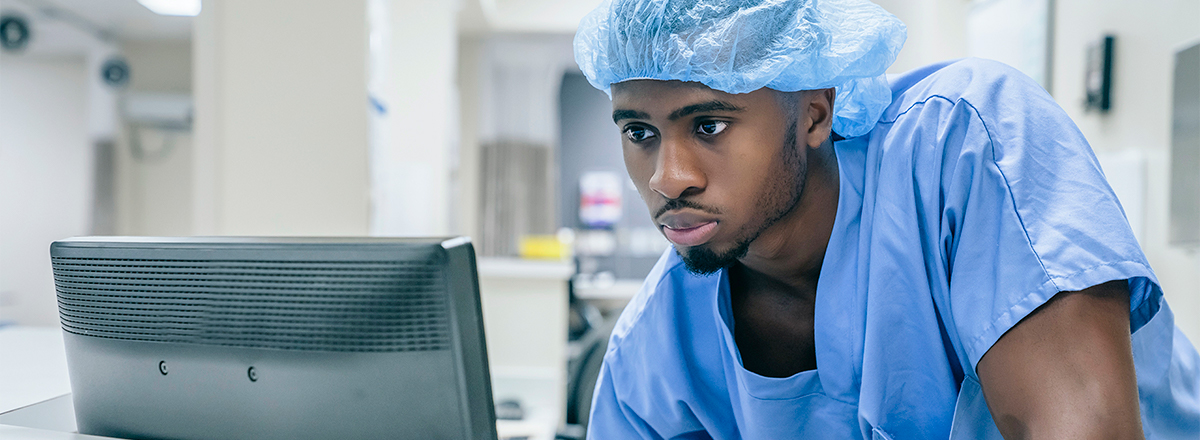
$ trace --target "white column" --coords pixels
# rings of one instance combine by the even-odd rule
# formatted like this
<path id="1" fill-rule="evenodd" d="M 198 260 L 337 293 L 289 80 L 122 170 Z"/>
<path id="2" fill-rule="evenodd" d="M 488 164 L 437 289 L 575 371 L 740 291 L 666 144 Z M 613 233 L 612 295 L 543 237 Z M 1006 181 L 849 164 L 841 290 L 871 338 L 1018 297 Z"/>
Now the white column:
<path id="1" fill-rule="evenodd" d="M 452 208 L 460 196 L 451 192 L 452 172 L 457 163 L 458 103 L 455 69 L 458 60 L 456 14 L 459 2 L 442 0 L 368 0 L 371 27 L 370 86 L 372 97 L 378 105 L 372 111 L 371 167 L 372 193 L 371 234 L 390 236 L 444 235 L 464 232 L 453 224 Z"/>
<path id="2" fill-rule="evenodd" d="M 195 23 L 194 38 L 195 151 L 194 162 L 194 230 L 199 234 L 241 235 L 367 235 L 369 218 L 367 57 L 366 1 L 310 0 L 205 0 L 203 10 Z"/>

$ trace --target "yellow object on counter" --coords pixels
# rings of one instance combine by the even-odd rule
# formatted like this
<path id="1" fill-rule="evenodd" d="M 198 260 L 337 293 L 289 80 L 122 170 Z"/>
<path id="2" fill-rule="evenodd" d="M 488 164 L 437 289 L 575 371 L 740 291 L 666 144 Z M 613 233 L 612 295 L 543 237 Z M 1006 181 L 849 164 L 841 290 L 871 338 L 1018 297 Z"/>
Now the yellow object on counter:
<path id="1" fill-rule="evenodd" d="M 528 259 L 545 259 L 562 260 L 571 257 L 571 245 L 562 241 L 555 235 L 525 235 L 520 238 L 518 248 L 520 257 Z"/>

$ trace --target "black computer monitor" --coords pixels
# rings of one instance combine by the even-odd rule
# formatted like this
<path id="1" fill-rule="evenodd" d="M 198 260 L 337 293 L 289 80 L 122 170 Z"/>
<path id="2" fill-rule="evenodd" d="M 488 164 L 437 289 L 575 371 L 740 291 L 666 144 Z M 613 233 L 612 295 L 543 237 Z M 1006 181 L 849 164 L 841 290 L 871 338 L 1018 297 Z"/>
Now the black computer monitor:
<path id="1" fill-rule="evenodd" d="M 343 438 L 496 439 L 496 432 L 473 248 L 467 238 L 193 238 L 85 237 L 53 242 L 51 256 L 79 433 L 125 438 L 218 439 L 320 439 Z"/>

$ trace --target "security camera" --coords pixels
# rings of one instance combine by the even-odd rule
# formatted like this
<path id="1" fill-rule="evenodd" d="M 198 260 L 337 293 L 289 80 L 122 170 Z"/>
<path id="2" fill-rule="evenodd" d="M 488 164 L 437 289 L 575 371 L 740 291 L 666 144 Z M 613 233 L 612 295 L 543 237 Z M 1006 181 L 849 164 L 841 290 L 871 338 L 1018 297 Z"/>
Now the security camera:
<path id="1" fill-rule="evenodd" d="M 18 15 L 4 14 L 0 16 L 0 48 L 10 51 L 19 51 L 23 49 L 28 45 L 31 34 L 28 22 L 25 18 Z"/>
<path id="2" fill-rule="evenodd" d="M 124 86 L 129 82 L 130 76 L 130 68 L 127 62 L 122 57 L 112 57 L 105 61 L 101 68 L 101 76 L 105 83 L 114 88 L 120 88 Z"/>

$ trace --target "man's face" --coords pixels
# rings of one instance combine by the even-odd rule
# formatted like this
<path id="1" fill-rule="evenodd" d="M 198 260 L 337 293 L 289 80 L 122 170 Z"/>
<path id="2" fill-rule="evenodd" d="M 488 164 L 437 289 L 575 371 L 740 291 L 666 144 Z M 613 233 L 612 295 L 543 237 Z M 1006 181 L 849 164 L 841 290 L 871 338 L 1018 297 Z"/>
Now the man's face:
<path id="1" fill-rule="evenodd" d="M 713 90 L 700 84 L 675 81 L 637 80 L 613 84 L 614 121 L 621 131 L 624 157 L 627 169 L 657 226 L 674 245 L 691 271 L 706 274 L 730 265 L 743 256 L 757 237 L 798 205 L 805 181 L 806 167 L 805 143 L 797 142 L 798 120 L 796 112 L 781 93 L 766 89 L 735 95 Z"/>

